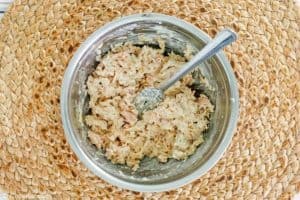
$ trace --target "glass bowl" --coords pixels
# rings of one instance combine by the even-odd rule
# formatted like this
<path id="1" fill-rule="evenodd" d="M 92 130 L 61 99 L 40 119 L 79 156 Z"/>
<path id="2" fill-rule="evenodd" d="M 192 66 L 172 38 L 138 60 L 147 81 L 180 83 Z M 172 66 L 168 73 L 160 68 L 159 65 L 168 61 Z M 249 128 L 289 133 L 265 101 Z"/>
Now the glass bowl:
<path id="1" fill-rule="evenodd" d="M 130 41 L 134 43 L 156 45 L 157 38 L 164 40 L 167 49 L 170 49 L 178 53 L 182 53 L 188 45 L 195 51 L 200 50 L 205 44 L 211 40 L 209 36 L 204 33 L 196 27 L 189 23 L 174 17 L 160 14 L 150 13 L 148 14 L 138 14 L 125 17 L 116 20 L 102 27 L 91 35 L 78 49 L 71 60 L 65 73 L 61 93 L 61 112 L 65 135 L 71 147 L 78 157 L 84 164 L 88 168 L 95 174 L 113 185 L 132 190 L 146 192 L 155 192 L 173 189 L 184 185 L 198 178 L 214 166 L 221 157 L 231 141 L 238 116 L 238 90 L 236 80 L 234 74 L 228 61 L 223 52 L 220 52 L 208 61 L 202 64 L 199 68 L 214 89 L 205 91 L 215 106 L 215 110 L 211 118 L 209 128 L 205 135 L 205 142 L 200 145 L 194 154 L 185 160 L 181 161 L 171 159 L 166 163 L 160 163 L 155 159 L 146 158 L 141 161 L 140 168 L 134 172 L 128 167 L 124 165 L 113 164 L 105 158 L 102 152 L 97 150 L 95 146 L 91 144 L 87 138 L 87 128 L 84 122 L 83 117 L 87 110 L 87 105 L 88 97 L 85 83 L 89 74 L 95 69 L 96 63 L 96 51 L 100 47 L 101 53 L 105 53 L 115 44 Z M 140 37 L 148 39 L 142 41 Z"/>

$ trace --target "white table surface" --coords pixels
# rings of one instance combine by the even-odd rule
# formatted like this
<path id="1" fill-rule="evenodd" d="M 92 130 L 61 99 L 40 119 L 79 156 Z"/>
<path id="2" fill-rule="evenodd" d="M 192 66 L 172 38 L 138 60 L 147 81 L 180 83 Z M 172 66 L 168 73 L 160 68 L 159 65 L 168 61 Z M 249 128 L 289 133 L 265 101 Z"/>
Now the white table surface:
<path id="1" fill-rule="evenodd" d="M 4 13 L 7 9 L 9 5 L 13 0 L 0 0 L 0 19 L 4 14 Z"/>

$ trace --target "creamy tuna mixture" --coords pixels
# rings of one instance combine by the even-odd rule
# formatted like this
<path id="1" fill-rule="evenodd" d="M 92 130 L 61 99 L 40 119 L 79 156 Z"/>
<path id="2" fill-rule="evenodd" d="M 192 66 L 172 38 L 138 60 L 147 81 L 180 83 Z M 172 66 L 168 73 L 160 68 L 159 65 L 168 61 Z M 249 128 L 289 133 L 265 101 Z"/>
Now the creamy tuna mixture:
<path id="1" fill-rule="evenodd" d="M 125 164 L 136 170 L 139 166 L 140 161 L 146 156 L 151 158 L 155 157 L 161 162 L 167 162 L 168 158 L 172 158 L 180 160 L 185 159 L 190 155 L 194 153 L 198 145 L 203 142 L 203 131 L 208 129 L 209 117 L 214 108 L 207 96 L 202 94 L 198 97 L 194 96 L 195 91 L 190 88 L 194 81 L 191 74 L 187 75 L 179 82 L 166 91 L 164 101 L 160 103 L 158 107 L 152 110 L 145 112 L 142 119 L 138 119 L 138 114 L 133 103 L 135 97 L 139 91 L 146 87 L 157 87 L 162 81 L 167 79 L 179 69 L 187 60 L 187 58 L 172 53 L 165 55 L 163 49 L 155 49 L 147 46 L 139 47 L 129 44 L 125 44 L 114 48 L 99 60 L 99 64 L 94 72 L 88 77 L 87 84 L 88 93 L 90 96 L 89 106 L 91 113 L 85 117 L 85 121 L 89 128 L 88 136 L 91 142 L 98 148 L 103 150 L 106 157 L 114 163 Z"/>

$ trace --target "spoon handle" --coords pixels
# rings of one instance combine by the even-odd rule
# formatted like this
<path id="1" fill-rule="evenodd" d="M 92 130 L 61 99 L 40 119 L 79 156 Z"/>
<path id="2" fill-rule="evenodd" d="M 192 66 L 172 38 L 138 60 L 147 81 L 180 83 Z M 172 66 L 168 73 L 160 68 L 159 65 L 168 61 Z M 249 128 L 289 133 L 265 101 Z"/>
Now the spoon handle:
<path id="1" fill-rule="evenodd" d="M 201 63 L 215 54 L 221 49 L 235 41 L 237 37 L 236 33 L 228 29 L 223 29 L 220 33 L 216 35 L 216 37 L 212 40 L 205 46 L 187 63 L 177 72 L 168 80 L 162 83 L 159 87 L 160 90 L 164 91 L 166 90 L 185 75 L 191 71 Z"/>

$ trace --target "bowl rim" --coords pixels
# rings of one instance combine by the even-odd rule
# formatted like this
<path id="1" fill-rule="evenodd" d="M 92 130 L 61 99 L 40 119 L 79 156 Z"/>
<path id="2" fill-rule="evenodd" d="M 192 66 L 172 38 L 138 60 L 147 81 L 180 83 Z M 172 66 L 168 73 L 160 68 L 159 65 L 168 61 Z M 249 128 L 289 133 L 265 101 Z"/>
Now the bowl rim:
<path id="1" fill-rule="evenodd" d="M 223 51 L 219 51 L 216 55 L 219 61 L 224 68 L 225 73 L 229 80 L 231 103 L 231 111 L 227 128 L 224 135 L 216 149 L 204 164 L 182 178 L 168 182 L 156 184 L 145 184 L 129 182 L 116 177 L 97 166 L 84 152 L 80 147 L 79 142 L 77 141 L 71 126 L 69 111 L 68 100 L 71 82 L 73 77 L 73 74 L 81 58 L 93 43 L 97 39 L 112 30 L 124 24 L 147 20 L 157 21 L 161 21 L 173 24 L 176 26 L 186 29 L 199 37 L 206 43 L 212 39 L 208 35 L 192 24 L 176 17 L 157 13 L 142 13 L 140 14 L 135 14 L 123 17 L 108 23 L 101 27 L 89 36 L 80 46 L 75 53 L 70 61 L 64 74 L 61 90 L 61 102 L 60 104 L 62 120 L 65 136 L 72 149 L 83 164 L 97 176 L 111 184 L 126 189 L 142 192 L 160 192 L 178 188 L 195 180 L 209 171 L 219 160 L 223 155 L 230 143 L 234 134 L 239 114 L 239 98 L 237 82 L 230 64 L 227 59 Z"/>

